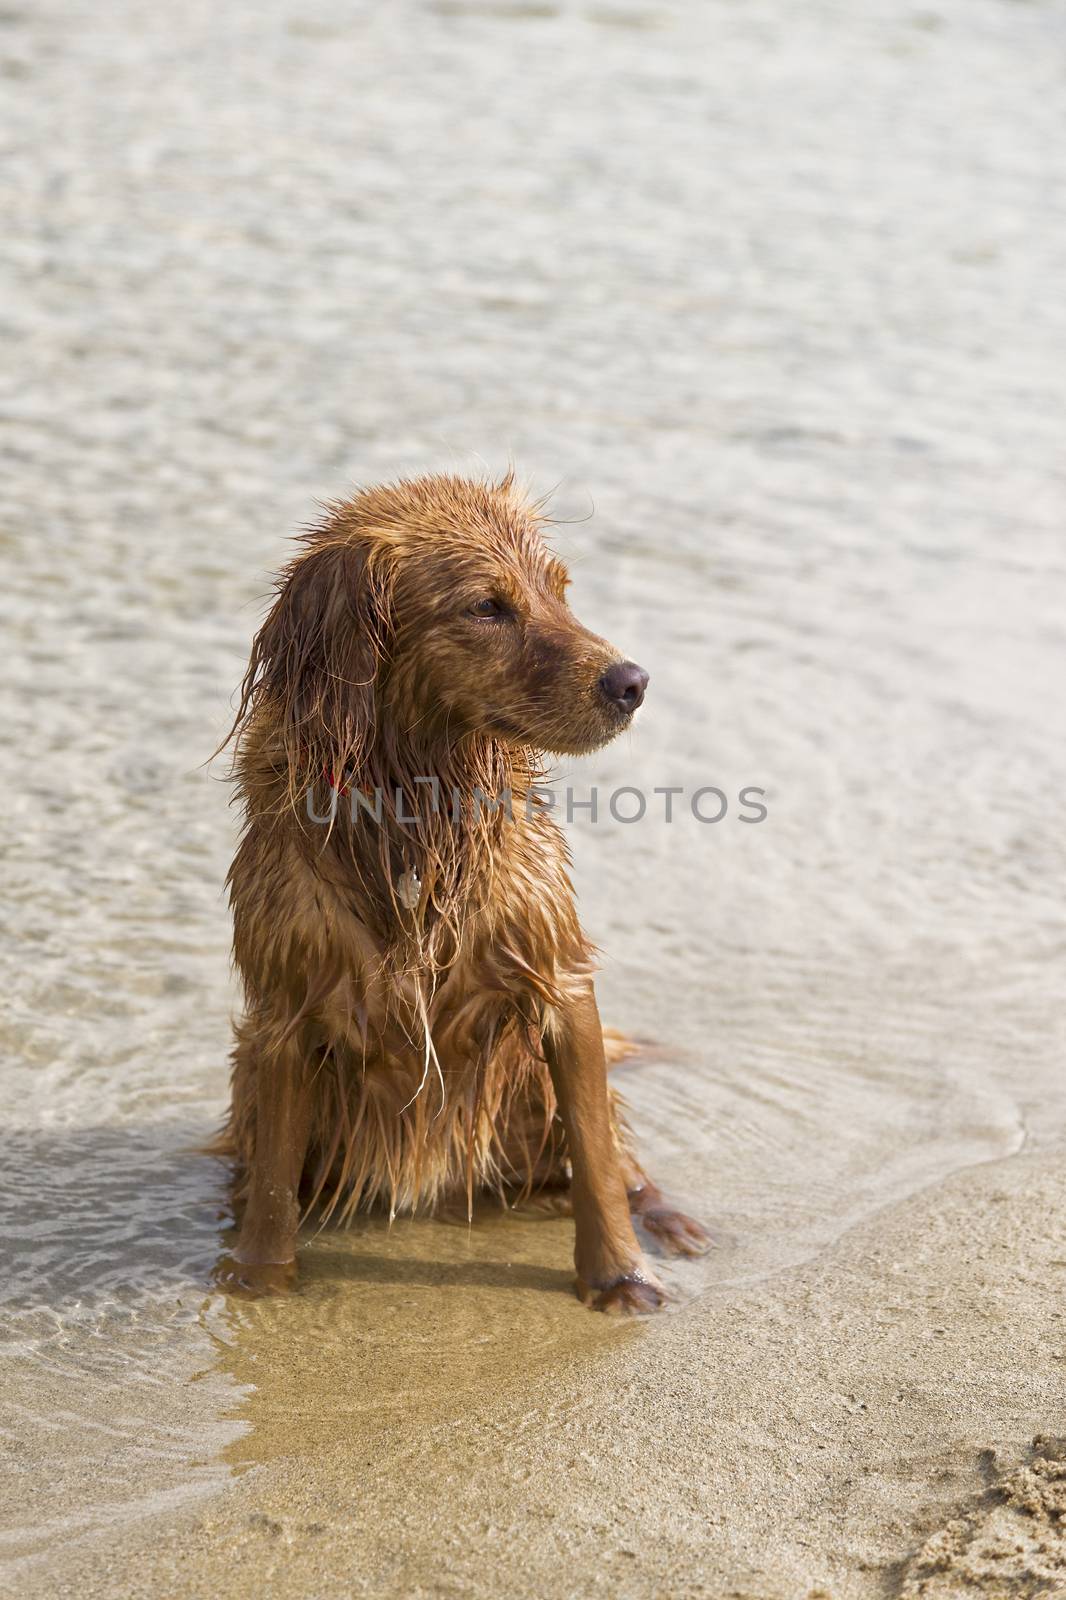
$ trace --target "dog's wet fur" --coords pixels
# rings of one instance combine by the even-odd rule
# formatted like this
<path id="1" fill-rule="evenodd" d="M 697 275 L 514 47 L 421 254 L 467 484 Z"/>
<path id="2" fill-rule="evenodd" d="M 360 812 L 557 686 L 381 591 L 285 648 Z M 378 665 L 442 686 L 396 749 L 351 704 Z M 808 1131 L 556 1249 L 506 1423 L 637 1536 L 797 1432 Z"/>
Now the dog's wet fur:
<path id="1" fill-rule="evenodd" d="M 543 540 L 547 519 L 508 476 L 496 484 L 438 475 L 371 489 L 330 507 L 279 579 L 275 602 L 255 640 L 232 735 L 245 829 L 228 878 L 246 1010 L 235 1032 L 231 1115 L 217 1147 L 235 1160 L 239 1236 L 218 1270 L 222 1283 L 253 1292 L 277 1292 L 294 1280 L 298 1223 L 311 1210 L 342 1219 L 370 1206 L 409 1212 L 471 1206 L 485 1190 L 507 1203 L 538 1194 L 568 1195 L 575 1221 L 578 1294 L 597 1310 L 637 1313 L 658 1309 L 665 1297 L 638 1246 L 633 1216 L 669 1251 L 697 1255 L 708 1243 L 702 1228 L 669 1205 L 639 1167 L 617 1097 L 607 1084 L 604 1038 L 594 997 L 592 951 L 578 923 L 563 837 L 535 790 L 545 753 L 582 753 L 599 747 L 630 725 L 648 675 L 579 623 L 566 602 L 567 571 Z M 471 802 L 510 791 L 510 811 Z M 380 794 L 380 825 L 359 802 Z"/>

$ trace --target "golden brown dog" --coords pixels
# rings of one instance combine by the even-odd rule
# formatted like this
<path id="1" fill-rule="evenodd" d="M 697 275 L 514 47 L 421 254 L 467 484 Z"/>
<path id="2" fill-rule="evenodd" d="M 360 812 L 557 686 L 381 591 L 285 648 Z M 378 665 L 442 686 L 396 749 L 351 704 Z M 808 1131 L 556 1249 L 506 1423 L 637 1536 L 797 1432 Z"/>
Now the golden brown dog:
<path id="1" fill-rule="evenodd" d="M 300 1214 L 316 1205 L 341 1217 L 380 1202 L 394 1212 L 434 1208 L 487 1189 L 505 1198 L 570 1187 L 580 1297 L 601 1311 L 646 1312 L 663 1304 L 663 1292 L 643 1260 L 630 1213 L 669 1250 L 695 1255 L 708 1243 L 701 1227 L 670 1207 L 638 1166 L 606 1075 L 605 1046 L 594 995 L 592 953 L 577 921 L 564 841 L 536 787 L 540 752 L 584 753 L 629 727 L 648 676 L 579 624 L 566 603 L 567 572 L 542 539 L 544 519 L 507 477 L 497 485 L 437 476 L 370 490 L 332 508 L 279 579 L 276 601 L 255 640 L 232 736 L 246 826 L 230 874 L 235 957 L 247 999 L 234 1053 L 232 1111 L 219 1147 L 236 1157 L 243 1213 L 236 1248 L 221 1270 L 222 1281 L 260 1292 L 284 1288 L 292 1277 Z"/>

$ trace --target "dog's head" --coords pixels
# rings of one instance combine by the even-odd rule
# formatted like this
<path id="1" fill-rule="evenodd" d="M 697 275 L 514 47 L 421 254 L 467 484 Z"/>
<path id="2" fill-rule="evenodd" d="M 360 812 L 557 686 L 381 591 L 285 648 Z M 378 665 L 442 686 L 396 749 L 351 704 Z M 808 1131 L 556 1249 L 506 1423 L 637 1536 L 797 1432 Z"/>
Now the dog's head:
<path id="1" fill-rule="evenodd" d="M 567 570 L 542 540 L 542 519 L 516 489 L 511 475 L 494 485 L 441 475 L 374 489 L 332 508 L 324 523 L 305 537 L 306 549 L 281 576 L 277 601 L 255 641 L 244 702 L 262 691 L 284 718 L 286 742 L 328 747 L 347 769 L 355 768 L 376 737 L 428 748 L 478 733 L 512 746 L 572 755 L 593 750 L 629 726 L 648 684 L 645 671 L 581 625 L 566 603 Z"/>

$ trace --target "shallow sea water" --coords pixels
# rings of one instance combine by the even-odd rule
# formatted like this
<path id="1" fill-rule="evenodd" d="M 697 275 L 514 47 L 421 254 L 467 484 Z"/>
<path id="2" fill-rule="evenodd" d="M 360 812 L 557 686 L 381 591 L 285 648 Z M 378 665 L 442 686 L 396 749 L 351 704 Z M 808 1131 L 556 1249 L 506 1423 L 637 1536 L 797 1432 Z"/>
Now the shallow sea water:
<path id="1" fill-rule="evenodd" d="M 727 1293 L 829 1248 L 851 1224 L 965 1167 L 1061 1136 L 1066 600 L 1062 432 L 1066 228 L 1061 187 L 1062 4 L 948 0 L 929 6 L 478 4 L 186 4 L 176 17 L 132 0 L 101 8 L 50 2 L 0 15 L 5 366 L 0 373 L 6 935 L 0 989 L 5 1157 L 0 1173 L 0 1325 L 7 1469 L 0 1552 L 17 1582 L 46 1570 L 50 1548 L 213 1495 L 232 1473 L 337 1420 L 295 1400 L 263 1350 L 350 1351 L 361 1376 L 336 1407 L 381 1419 L 412 1385 L 477 1386 L 519 1336 L 536 1360 L 570 1359 L 631 1333 L 584 1316 L 570 1298 L 568 1224 L 492 1219 L 476 1229 L 371 1221 L 308 1243 L 304 1289 L 286 1305 L 230 1306 L 208 1288 L 227 1213 L 221 1165 L 195 1153 L 223 1115 L 231 988 L 222 883 L 234 838 L 221 766 L 208 769 L 284 539 L 324 496 L 408 470 L 518 466 L 553 496 L 579 614 L 649 667 L 649 701 L 631 737 L 558 775 L 601 801 L 620 785 L 765 789 L 766 822 L 663 820 L 661 796 L 637 825 L 578 815 L 571 829 L 583 915 L 605 953 L 600 1009 L 647 1046 L 619 1075 L 650 1165 L 713 1227 L 719 1247 L 699 1266 L 665 1269 L 680 1298 Z"/>

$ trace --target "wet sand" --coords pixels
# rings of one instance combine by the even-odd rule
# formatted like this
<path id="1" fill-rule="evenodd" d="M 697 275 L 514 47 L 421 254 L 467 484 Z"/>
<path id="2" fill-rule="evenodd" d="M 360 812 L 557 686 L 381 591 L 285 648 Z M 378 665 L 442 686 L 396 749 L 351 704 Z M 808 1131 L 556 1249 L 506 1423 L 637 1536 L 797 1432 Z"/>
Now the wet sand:
<path id="1" fill-rule="evenodd" d="M 502 1220 L 477 1235 L 426 1223 L 371 1230 L 315 1255 L 306 1289 L 295 1302 L 251 1305 L 234 1318 L 219 1360 L 248 1395 L 239 1412 L 247 1431 L 224 1452 L 234 1478 L 198 1510 L 153 1517 L 121 1535 L 54 1552 L 32 1593 L 303 1595 L 573 1594 L 777 1597 L 1060 1593 L 1065 1587 L 1066 1440 L 1043 1435 L 1062 1416 L 1066 1354 L 1061 1227 L 1066 1185 L 1061 1162 L 1019 1157 L 960 1175 L 846 1235 L 830 1255 L 746 1291 L 704 1291 L 658 1322 L 622 1325 L 582 1314 L 569 1297 L 562 1223 Z"/>
<path id="2" fill-rule="evenodd" d="M 503 4 L 183 6 L 180 24 L 137 0 L 95 8 L 57 3 L 0 13 L 4 315 L 11 353 L 0 375 L 6 938 L 0 951 L 2 1507 L 0 1546 L 4 1591 L 23 1596 L 290 1594 L 934 1597 L 1066 1594 L 1060 1475 L 1065 1396 L 1062 798 L 1066 785 L 1063 349 L 1062 4 L 951 0 L 930 8 Z M 229 1222 L 222 1167 L 196 1152 L 222 1117 L 232 989 L 222 888 L 235 830 L 220 771 L 208 769 L 270 580 L 315 499 L 406 470 L 502 468 L 511 454 L 554 499 L 578 614 L 650 667 L 649 700 L 632 737 L 558 774 L 583 792 L 639 785 L 651 803 L 639 825 L 578 813 L 570 827 L 583 917 L 604 954 L 600 1009 L 646 1047 L 619 1075 L 648 1166 L 715 1234 L 704 1262 L 664 1266 L 676 1307 L 639 1327 L 594 1318 L 572 1298 L 566 1220 L 486 1216 L 474 1229 L 403 1220 L 308 1236 L 298 1294 L 258 1306 L 212 1294 L 210 1274 Z M 766 822 L 665 820 L 656 787 L 765 788 Z"/>

